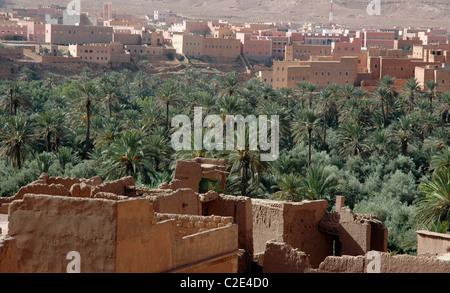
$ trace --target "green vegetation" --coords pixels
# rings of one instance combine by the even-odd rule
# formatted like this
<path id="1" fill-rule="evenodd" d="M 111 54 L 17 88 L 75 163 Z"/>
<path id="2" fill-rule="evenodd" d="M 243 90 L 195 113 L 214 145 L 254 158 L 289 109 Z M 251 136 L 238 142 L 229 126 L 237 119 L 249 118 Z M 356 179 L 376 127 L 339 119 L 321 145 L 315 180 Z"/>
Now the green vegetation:
<path id="1" fill-rule="evenodd" d="M 441 93 L 433 82 L 427 82 L 425 90 L 419 88 L 416 80 L 412 79 L 401 88 L 393 88 L 395 79 L 388 77 L 381 79 L 375 91 L 369 93 L 350 85 L 341 86 L 333 85 L 321 90 L 309 83 L 301 83 L 294 89 L 274 89 L 255 78 L 241 83 L 236 73 L 208 76 L 189 69 L 185 74 L 166 80 L 140 72 L 133 73 L 127 70 L 107 73 L 93 79 L 91 70 L 85 68 L 78 80 L 60 79 L 50 74 L 41 79 L 30 69 L 21 69 L 15 81 L 0 81 L 0 118 L 2 122 L 0 132 L 0 196 L 13 196 L 19 187 L 37 179 L 42 172 L 55 176 L 88 178 L 97 175 L 106 180 L 112 180 L 125 176 L 134 176 L 138 185 L 153 187 L 172 179 L 176 158 L 208 157 L 225 158 L 228 164 L 227 194 L 297 201 L 308 199 L 327 199 L 332 207 L 336 195 L 344 195 L 348 206 L 357 212 L 376 214 L 389 228 L 389 250 L 398 253 L 415 253 L 415 229 L 427 229 L 440 232 L 449 230 L 450 210 L 450 146 L 450 93 Z M 171 145 L 171 119 L 178 114 L 188 115 L 193 122 L 194 107 L 203 107 L 203 114 L 232 115 L 280 115 L 280 156 L 274 163 L 260 161 L 260 151 L 247 148 L 233 151 L 174 151 Z"/>

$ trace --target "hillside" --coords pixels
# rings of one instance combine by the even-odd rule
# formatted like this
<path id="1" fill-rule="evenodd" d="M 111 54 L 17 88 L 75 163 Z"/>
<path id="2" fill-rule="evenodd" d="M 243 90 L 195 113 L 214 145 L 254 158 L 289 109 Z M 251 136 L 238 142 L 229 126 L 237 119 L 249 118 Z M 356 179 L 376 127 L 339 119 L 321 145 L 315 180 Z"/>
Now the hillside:
<path id="1" fill-rule="evenodd" d="M 153 10 L 164 9 L 169 9 L 183 16 L 205 19 L 211 19 L 236 20 L 258 22 L 278 21 L 315 22 L 327 23 L 330 9 L 330 0 L 320 0 L 313 1 L 305 0 L 211 0 L 207 1 L 199 0 L 141 0 L 125 1 L 113 0 L 113 13 L 152 14 Z M 404 26 L 415 27 L 441 27 L 450 28 L 450 5 L 448 0 L 382 0 L 381 16 L 369 16 L 365 9 L 371 0 L 334 0 L 335 23 L 351 26 L 378 27 Z M 82 11 L 88 11 L 94 14 L 100 13 L 103 0 L 82 0 Z M 17 4 L 23 7 L 36 7 L 36 0 L 14 0 Z M 40 0 L 39 3 L 65 5 L 70 0 Z M 135 5 L 130 5 L 131 1 Z"/>

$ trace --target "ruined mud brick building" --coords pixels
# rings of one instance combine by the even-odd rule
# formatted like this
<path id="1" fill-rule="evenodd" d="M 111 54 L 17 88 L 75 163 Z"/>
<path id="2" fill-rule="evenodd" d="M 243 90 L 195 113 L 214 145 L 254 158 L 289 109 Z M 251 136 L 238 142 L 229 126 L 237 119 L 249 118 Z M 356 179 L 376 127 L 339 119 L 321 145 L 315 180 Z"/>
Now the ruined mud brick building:
<path id="1" fill-rule="evenodd" d="M 442 256 L 448 248 L 448 239 L 422 231 L 419 236 L 423 256 L 391 256 L 387 251 L 387 230 L 382 222 L 374 216 L 357 214 L 344 207 L 344 197 L 337 196 L 335 211 L 327 212 L 328 202 L 324 200 L 293 202 L 278 201 L 226 195 L 226 161 L 214 159 L 198 158 L 193 160 L 178 160 L 173 180 L 154 189 L 136 187 L 133 177 L 127 177 L 111 182 L 104 182 L 98 177 L 87 179 L 47 177 L 44 173 L 37 181 L 21 188 L 13 198 L 0 198 L 0 226 L 3 230 L 0 239 L 0 272 L 65 272 L 69 261 L 66 257 L 69 251 L 78 251 L 81 257 L 81 272 L 200 272 L 243 273 L 259 271 L 264 273 L 279 272 L 365 272 L 368 264 L 366 253 L 375 250 L 381 252 L 382 272 L 450 272 L 450 262 Z"/>

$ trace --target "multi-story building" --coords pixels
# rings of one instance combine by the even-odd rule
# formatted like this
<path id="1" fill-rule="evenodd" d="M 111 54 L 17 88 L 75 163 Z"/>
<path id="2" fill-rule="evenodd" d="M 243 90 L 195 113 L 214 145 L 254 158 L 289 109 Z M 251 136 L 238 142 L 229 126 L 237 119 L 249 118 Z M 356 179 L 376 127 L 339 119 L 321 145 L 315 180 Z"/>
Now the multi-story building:
<path id="1" fill-rule="evenodd" d="M 332 51 L 332 47 L 329 45 L 305 45 L 298 41 L 290 43 L 286 47 L 286 51 L 285 60 L 288 61 L 300 60 L 301 61 L 308 61 L 311 56 L 331 56 Z"/>
<path id="2" fill-rule="evenodd" d="M 446 92 L 450 91 L 450 64 L 442 64 L 442 66 L 435 66 L 429 65 L 420 67 L 416 67 L 416 72 L 415 77 L 418 81 L 419 85 L 422 89 L 425 89 L 425 83 L 430 80 L 436 81 L 437 85 L 437 90 L 440 92 Z"/>
<path id="3" fill-rule="evenodd" d="M 11 40 L 27 40 L 28 36 L 28 29 L 27 25 L 18 24 L 17 22 L 13 21 L 3 21 L 5 22 L 0 22 L 0 39 L 6 40 L 10 39 Z"/>
<path id="4" fill-rule="evenodd" d="M 130 63 L 130 54 L 126 52 L 123 45 L 119 43 L 111 43 L 109 44 L 77 44 L 69 45 L 70 56 L 77 58 L 85 62 L 92 63 L 104 64 L 113 63 Z"/>
<path id="5" fill-rule="evenodd" d="M 391 31 L 358 31 L 356 34 L 356 38 L 357 38 L 361 39 L 362 43 L 362 47 L 366 48 L 375 47 L 381 48 L 392 49 L 394 48 L 395 34 L 395 32 Z"/>
<path id="6" fill-rule="evenodd" d="M 345 33 L 336 33 L 314 32 L 292 32 L 287 34 L 292 42 L 297 41 L 303 44 L 312 45 L 331 45 L 334 41 L 335 43 L 340 42 L 350 42 L 350 35 Z"/>
<path id="7" fill-rule="evenodd" d="M 104 43 L 109 45 L 113 40 L 113 27 L 91 26 L 61 25 L 48 24 L 45 26 L 45 30 L 46 35 L 45 39 L 47 43 L 60 45 L 77 44 Z"/>
<path id="8" fill-rule="evenodd" d="M 285 57 L 286 51 L 286 47 L 289 42 L 289 38 L 285 36 L 267 36 L 271 39 L 272 43 L 272 56 L 280 59 L 284 59 Z"/>
<path id="9" fill-rule="evenodd" d="M 297 84 L 303 82 L 309 82 L 315 84 L 320 88 L 322 88 L 334 84 L 346 85 L 345 84 L 357 85 L 358 79 L 358 66 L 357 57 L 341 57 L 339 61 L 275 61 L 273 67 L 273 82 L 272 84 L 274 88 L 282 88 L 284 87 L 293 88 L 297 87 Z"/>
<path id="10" fill-rule="evenodd" d="M 240 41 L 234 38 L 212 38 L 214 37 L 206 38 L 200 35 L 174 34 L 172 38 L 172 44 L 175 49 L 177 53 L 182 54 L 193 57 L 208 56 L 214 57 L 231 58 L 235 58 L 239 57 L 241 50 L 241 45 Z"/>
<path id="11" fill-rule="evenodd" d="M 273 50 L 273 44 L 272 37 L 268 36 L 263 36 L 255 35 L 248 33 L 236 33 L 236 37 L 242 44 L 242 52 L 247 58 L 264 59 L 268 59 L 272 58 Z"/>
<path id="12" fill-rule="evenodd" d="M 417 33 L 418 38 L 421 40 L 424 45 L 435 44 L 443 44 L 447 43 L 447 39 L 448 31 L 445 29 L 429 29 L 426 31 L 422 31 Z"/>
<path id="13" fill-rule="evenodd" d="M 156 10 L 158 11 L 154 11 L 154 19 L 155 21 L 164 22 L 166 21 L 166 18 L 172 18 L 176 17 L 176 14 L 169 10 Z"/>

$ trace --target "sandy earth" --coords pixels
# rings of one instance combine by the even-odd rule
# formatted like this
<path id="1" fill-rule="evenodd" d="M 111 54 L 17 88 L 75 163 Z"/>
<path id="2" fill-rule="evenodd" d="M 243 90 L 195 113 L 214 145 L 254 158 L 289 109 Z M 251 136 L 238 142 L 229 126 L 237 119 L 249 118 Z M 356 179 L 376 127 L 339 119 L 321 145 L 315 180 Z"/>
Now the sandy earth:
<path id="1" fill-rule="evenodd" d="M 113 13 L 126 13 L 138 15 L 153 15 L 153 10 L 169 9 L 183 16 L 207 20 L 221 19 L 230 21 L 267 22 L 286 21 L 302 23 L 311 22 L 328 24 L 330 8 L 330 0 L 205 0 L 134 0 L 130 1 L 110 0 L 113 5 Z M 442 27 L 450 29 L 450 0 L 381 0 L 381 16 L 369 16 L 366 9 L 371 0 L 333 0 L 335 23 L 347 26 L 362 27 Z M 36 7 L 37 3 L 67 5 L 70 0 L 12 0 L 18 5 L 31 8 Z M 87 11 L 100 16 L 103 0 L 81 0 L 82 11 Z"/>

